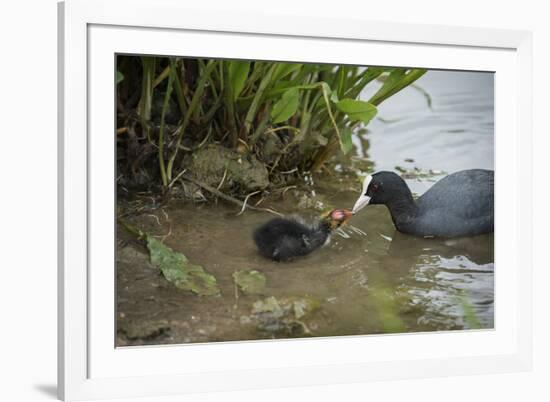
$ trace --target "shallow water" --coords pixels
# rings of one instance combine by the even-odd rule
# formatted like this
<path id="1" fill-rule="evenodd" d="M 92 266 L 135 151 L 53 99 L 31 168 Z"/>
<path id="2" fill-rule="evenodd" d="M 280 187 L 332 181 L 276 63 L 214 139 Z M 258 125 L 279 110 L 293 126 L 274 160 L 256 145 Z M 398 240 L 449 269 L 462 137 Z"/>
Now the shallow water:
<path id="1" fill-rule="evenodd" d="M 209 206 L 174 200 L 164 209 L 132 218 L 131 222 L 146 231 L 161 236 L 168 234 L 166 244 L 187 256 L 193 263 L 201 265 L 216 277 L 221 289 L 221 297 L 199 297 L 168 284 L 149 263 L 145 249 L 120 231 L 117 258 L 118 345 L 200 342 L 287 337 L 292 334 L 259 330 L 251 312 L 253 303 L 270 295 L 279 299 L 308 296 L 320 301 L 319 309 L 304 319 L 308 336 L 324 336 L 465 329 L 466 328 L 493 328 L 494 288 L 493 235 L 451 240 L 423 239 L 404 235 L 395 231 L 388 212 L 384 206 L 370 206 L 361 211 L 342 232 L 334 234 L 329 245 L 304 258 L 287 263 L 277 263 L 264 259 L 258 254 L 252 239 L 253 229 L 273 216 L 266 213 L 249 211 L 236 217 L 239 208 L 224 204 Z M 473 167 L 493 168 L 493 117 L 492 76 L 485 74 L 468 75 L 452 72 L 428 72 L 418 83 L 432 98 L 431 110 L 422 92 L 410 87 L 380 106 L 380 119 L 371 123 L 368 133 L 357 139 L 355 161 L 361 163 L 365 157 L 374 162 L 374 169 L 394 170 L 396 166 L 424 171 L 450 172 Z M 322 181 L 316 188 L 316 199 L 325 206 L 352 207 L 359 185 L 352 179 L 338 175 Z M 262 295 L 246 295 L 236 291 L 232 278 L 233 271 L 256 269 L 266 275 L 267 285 Z M 291 190 L 284 199 L 270 204 L 285 213 L 315 214 L 296 207 L 297 202 Z M 429 174 L 421 179 L 414 178 L 407 181 L 415 193 L 421 194 L 444 174 Z"/>

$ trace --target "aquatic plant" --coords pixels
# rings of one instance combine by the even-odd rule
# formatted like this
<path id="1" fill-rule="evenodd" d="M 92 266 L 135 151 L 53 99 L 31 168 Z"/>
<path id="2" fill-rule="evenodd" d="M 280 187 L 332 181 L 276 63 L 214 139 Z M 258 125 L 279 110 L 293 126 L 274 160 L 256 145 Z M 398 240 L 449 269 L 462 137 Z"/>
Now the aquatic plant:
<path id="1" fill-rule="evenodd" d="M 336 152 L 348 153 L 352 147 L 352 137 L 357 129 L 364 127 L 376 116 L 379 104 L 412 83 L 426 72 L 422 69 L 393 68 L 338 65 L 204 59 L 175 57 L 131 56 L 120 55 L 117 59 L 117 68 L 114 74 L 117 85 L 117 146 L 118 180 L 126 185 L 148 185 L 159 183 L 166 191 L 186 172 L 193 176 L 193 171 L 188 169 L 196 151 L 208 145 L 215 144 L 249 160 L 259 161 L 269 176 L 268 185 L 282 186 L 295 179 L 295 175 L 305 171 L 318 171 Z M 375 81 L 379 82 L 378 89 L 368 101 L 359 99 L 364 88 Z M 238 185 L 232 189 L 233 194 L 246 193 Z"/>
<path id="2" fill-rule="evenodd" d="M 160 240 L 123 220 L 118 220 L 118 224 L 137 240 L 140 242 L 144 242 L 149 252 L 151 265 L 160 270 L 166 280 L 174 284 L 177 288 L 190 291 L 200 296 L 216 296 L 220 294 L 220 290 L 216 278 L 211 274 L 205 271 L 203 267 L 192 263 L 188 259 L 183 253 L 175 251 Z"/>

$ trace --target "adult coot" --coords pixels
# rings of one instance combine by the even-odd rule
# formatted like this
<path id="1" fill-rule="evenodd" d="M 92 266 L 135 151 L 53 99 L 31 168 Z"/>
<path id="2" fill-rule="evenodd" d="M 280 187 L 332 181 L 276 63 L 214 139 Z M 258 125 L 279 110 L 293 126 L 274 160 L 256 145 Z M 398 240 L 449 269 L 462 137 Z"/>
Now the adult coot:
<path id="1" fill-rule="evenodd" d="M 474 169 L 457 172 L 449 175 L 435 184 L 426 192 L 415 201 L 410 190 L 404 180 L 395 173 L 387 171 L 381 171 L 365 178 L 362 192 L 353 209 L 353 213 L 356 213 L 368 204 L 382 204 L 387 206 L 391 214 L 394 225 L 401 232 L 414 235 L 429 237 L 453 237 L 477 235 L 494 232 L 494 172 L 489 170 Z"/>
<path id="2" fill-rule="evenodd" d="M 277 261 L 287 261 L 293 258 L 306 255 L 325 244 L 330 240 L 330 235 L 331 231 L 339 227 L 353 215 L 351 211 L 344 209 L 335 209 L 319 220 L 311 225 L 307 225 L 296 218 L 275 218 L 267 222 L 255 230 L 253 237 L 259 251 L 264 257 Z"/>

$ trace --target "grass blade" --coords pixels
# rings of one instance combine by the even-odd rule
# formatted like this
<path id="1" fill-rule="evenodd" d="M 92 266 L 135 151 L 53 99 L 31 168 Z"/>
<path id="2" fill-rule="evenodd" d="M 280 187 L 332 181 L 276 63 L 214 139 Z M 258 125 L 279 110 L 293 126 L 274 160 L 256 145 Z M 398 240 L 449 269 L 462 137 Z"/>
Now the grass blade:
<path id="1" fill-rule="evenodd" d="M 233 102 L 238 98 L 242 91 L 245 85 L 248 75 L 250 68 L 250 62 L 236 61 L 230 61 L 228 64 L 228 83 L 231 87 L 232 97 Z"/>
<path id="2" fill-rule="evenodd" d="M 385 100 L 398 92 L 402 89 L 411 84 L 427 72 L 427 70 L 423 69 L 416 69 L 410 70 L 407 74 L 407 70 L 402 68 L 397 68 L 390 73 L 383 85 L 375 95 L 368 101 L 374 105 L 378 105 Z"/>
<path id="3" fill-rule="evenodd" d="M 272 123 L 276 124 L 287 120 L 295 114 L 298 108 L 299 100 L 299 90 L 296 88 L 291 88 L 285 92 L 279 101 L 275 103 L 273 108 L 271 112 Z"/>

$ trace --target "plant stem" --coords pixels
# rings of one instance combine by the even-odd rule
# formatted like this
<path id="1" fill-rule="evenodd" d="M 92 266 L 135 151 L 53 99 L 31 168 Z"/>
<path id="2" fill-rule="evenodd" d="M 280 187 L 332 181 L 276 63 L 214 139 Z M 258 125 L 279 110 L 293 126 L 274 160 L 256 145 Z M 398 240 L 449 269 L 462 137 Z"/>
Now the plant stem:
<path id="1" fill-rule="evenodd" d="M 226 122 L 230 132 L 231 142 L 231 147 L 236 148 L 238 141 L 238 133 L 235 120 L 234 95 L 232 86 L 230 81 L 229 74 L 229 62 L 222 62 L 223 68 L 224 86 L 224 90 L 223 95 L 225 107 L 226 117 Z"/>
<path id="2" fill-rule="evenodd" d="M 162 181 L 164 188 L 167 188 L 169 181 L 166 173 L 164 155 L 164 142 L 165 122 L 165 118 L 172 90 L 174 77 L 175 73 L 171 73 L 170 72 L 162 110 L 161 115 L 161 122 L 159 131 L 158 150 L 159 163 Z"/>
<path id="3" fill-rule="evenodd" d="M 243 127 L 244 131 L 241 136 L 241 138 L 247 138 L 249 133 L 257 111 L 260 104 L 265 91 L 268 86 L 271 82 L 271 78 L 273 73 L 277 66 L 277 64 L 273 64 L 267 71 L 258 88 L 251 105 L 246 115 Z"/>
<path id="4" fill-rule="evenodd" d="M 190 104 L 185 115 L 184 120 L 180 128 L 176 141 L 173 153 L 168 162 L 167 169 L 167 181 L 170 182 L 172 178 L 173 165 L 177 155 L 182 139 L 191 117 L 195 110 L 198 106 L 201 98 L 204 91 L 206 82 L 212 70 L 216 65 L 215 60 L 210 60 L 201 75 L 198 82 Z"/>
<path id="5" fill-rule="evenodd" d="M 155 58 L 153 57 L 143 56 L 145 57 L 141 57 L 142 63 L 142 81 L 141 96 L 138 107 L 138 113 L 141 119 L 142 127 L 146 132 L 147 137 L 151 142 L 149 123 L 151 116 L 153 84 L 155 69 Z"/>
<path id="6" fill-rule="evenodd" d="M 171 66 L 167 66 L 157 77 L 153 82 L 152 87 L 153 89 L 159 85 L 164 79 L 170 75 Z"/>
<path id="7" fill-rule="evenodd" d="M 177 71 L 177 61 L 172 58 L 170 60 L 171 72 L 174 76 L 175 86 L 176 97 L 177 97 L 180 110 L 182 116 L 185 116 L 187 108 L 185 97 L 183 93 L 183 89 L 179 75 Z"/>

